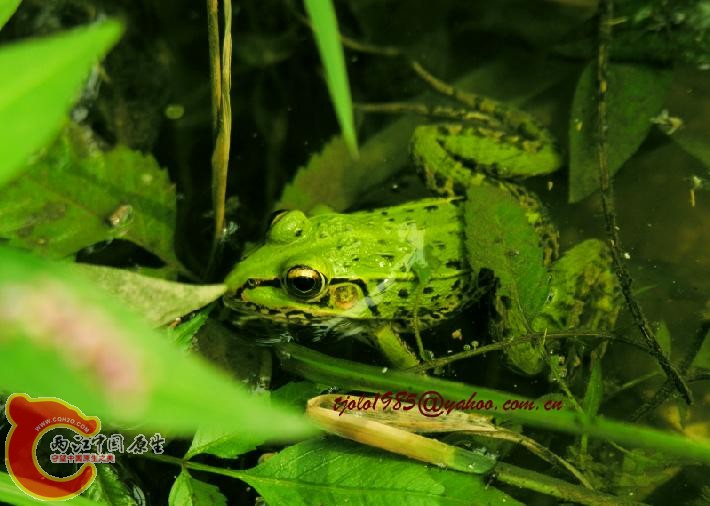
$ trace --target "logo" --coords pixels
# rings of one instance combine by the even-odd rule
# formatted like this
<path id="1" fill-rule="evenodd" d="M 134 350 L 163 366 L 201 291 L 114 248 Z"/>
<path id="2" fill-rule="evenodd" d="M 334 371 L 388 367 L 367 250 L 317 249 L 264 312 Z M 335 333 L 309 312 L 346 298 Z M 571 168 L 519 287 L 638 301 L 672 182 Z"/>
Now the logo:
<path id="1" fill-rule="evenodd" d="M 97 473 L 94 462 L 105 462 L 98 454 L 79 453 L 84 445 L 78 445 L 68 462 L 76 463 L 84 462 L 74 474 L 62 478 L 50 475 L 40 465 L 37 458 L 37 447 L 42 436 L 52 429 L 63 428 L 69 429 L 77 433 L 76 439 L 89 439 L 98 434 L 101 427 L 100 420 L 96 417 L 84 415 L 79 409 L 57 398 L 40 398 L 34 399 L 25 394 L 13 394 L 8 398 L 5 408 L 6 415 L 12 426 L 6 440 L 5 459 L 8 472 L 17 486 L 30 496 L 42 500 L 67 500 L 84 492 L 93 482 Z"/>

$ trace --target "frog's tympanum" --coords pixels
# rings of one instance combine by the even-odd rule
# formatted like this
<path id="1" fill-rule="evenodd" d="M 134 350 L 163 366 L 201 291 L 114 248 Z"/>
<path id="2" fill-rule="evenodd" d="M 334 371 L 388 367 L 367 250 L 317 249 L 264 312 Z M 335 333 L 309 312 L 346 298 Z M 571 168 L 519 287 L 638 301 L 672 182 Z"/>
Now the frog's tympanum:
<path id="1" fill-rule="evenodd" d="M 609 268 L 609 254 L 601 241 L 589 239 L 574 247 L 557 262 L 557 234 L 538 199 L 511 180 L 551 172 L 563 164 L 549 133 L 537 125 L 528 114 L 509 110 L 504 114 L 492 114 L 493 120 L 484 126 L 442 125 L 417 127 L 411 145 L 413 159 L 427 186 L 441 197 L 418 200 L 395 206 L 346 214 L 323 212 L 309 216 L 298 210 L 278 212 L 272 220 L 264 243 L 247 253 L 228 276 L 225 303 L 237 311 L 281 323 L 309 325 L 317 332 L 327 331 L 364 338 L 380 349 L 394 367 L 407 367 L 419 363 L 416 357 L 399 337 L 400 333 L 431 327 L 470 306 L 485 292 L 478 274 L 489 265 L 473 265 L 467 248 L 477 240 L 468 236 L 471 221 L 479 219 L 469 208 L 468 189 L 484 184 L 494 187 L 507 197 L 512 195 L 525 211 L 528 221 L 540 237 L 541 253 L 550 273 L 547 303 L 532 322 L 505 316 L 505 304 L 496 304 L 498 329 L 491 332 L 499 339 L 510 339 L 534 331 L 576 328 L 596 329 L 613 325 L 618 311 L 616 281 Z M 517 369 L 527 373 L 540 373 L 544 364 L 541 344 L 528 341 L 525 347 L 513 346 L 507 356 Z M 497 111 L 495 102 L 490 104 L 489 112 Z"/>

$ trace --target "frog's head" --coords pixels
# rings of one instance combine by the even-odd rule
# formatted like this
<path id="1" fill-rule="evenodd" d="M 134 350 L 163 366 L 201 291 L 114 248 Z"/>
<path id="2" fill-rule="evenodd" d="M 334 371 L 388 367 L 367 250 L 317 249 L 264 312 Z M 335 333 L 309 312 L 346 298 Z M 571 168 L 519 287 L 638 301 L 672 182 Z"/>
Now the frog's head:
<path id="1" fill-rule="evenodd" d="M 372 313 L 368 304 L 367 287 L 363 281 L 355 276 L 343 277 L 343 258 L 347 258 L 348 242 L 354 239 L 340 215 L 316 216 L 309 218 L 301 211 L 284 211 L 274 216 L 264 243 L 247 253 L 228 276 L 225 282 L 229 288 L 224 299 L 227 306 L 240 312 L 254 313 L 268 319 L 285 322 L 308 324 L 315 320 L 342 317 L 351 319 L 372 318 Z"/>

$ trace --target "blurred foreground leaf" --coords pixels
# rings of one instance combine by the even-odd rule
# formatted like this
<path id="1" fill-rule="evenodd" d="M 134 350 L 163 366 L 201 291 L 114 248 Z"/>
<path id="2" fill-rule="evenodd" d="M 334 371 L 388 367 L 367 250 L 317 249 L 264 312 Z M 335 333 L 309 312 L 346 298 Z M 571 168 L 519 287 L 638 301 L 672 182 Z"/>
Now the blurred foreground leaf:
<path id="1" fill-rule="evenodd" d="M 56 396 L 78 407 L 86 413 L 101 417 L 104 423 L 141 424 L 141 429 L 188 433 L 204 423 L 227 428 L 239 427 L 244 436 L 283 440 L 309 433 L 310 426 L 303 417 L 272 406 L 265 400 L 249 393 L 204 361 L 185 354 L 123 307 L 119 301 L 76 275 L 74 270 L 65 265 L 49 262 L 6 248 L 0 248 L 0 352 L 4 364 L 0 371 L 0 388 L 2 392 L 24 392 L 32 396 Z"/>
<path id="2" fill-rule="evenodd" d="M 32 153 L 46 144 L 59 129 L 73 101 L 77 98 L 80 87 L 95 62 L 103 56 L 118 39 L 123 29 L 117 21 L 107 21 L 100 24 L 82 27 L 49 37 L 33 39 L 23 42 L 6 45 L 0 48 L 0 146 L 0 184 L 5 183 L 16 175 L 27 162 Z"/>
<path id="3" fill-rule="evenodd" d="M 9 19 L 14 13 L 21 2 L 21 0 L 3 0 L 0 4 L 0 30 L 4 26 Z"/>

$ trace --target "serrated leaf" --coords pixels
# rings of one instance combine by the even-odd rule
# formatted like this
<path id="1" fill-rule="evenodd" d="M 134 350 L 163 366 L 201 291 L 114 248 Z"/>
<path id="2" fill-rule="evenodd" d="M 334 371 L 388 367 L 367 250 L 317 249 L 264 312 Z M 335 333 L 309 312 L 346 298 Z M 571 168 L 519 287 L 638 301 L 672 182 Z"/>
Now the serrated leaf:
<path id="1" fill-rule="evenodd" d="M 646 137 L 652 125 L 651 120 L 660 112 L 672 75 L 670 71 L 642 65 L 610 63 L 607 88 L 608 106 L 609 171 L 612 177 L 636 151 Z M 573 101 L 569 127 L 570 156 L 569 202 L 577 202 L 588 196 L 599 188 L 597 148 L 597 96 L 596 67 L 594 63 L 589 63 L 578 80 Z"/>
<path id="2" fill-rule="evenodd" d="M 121 146 L 104 153 L 95 147 L 87 131 L 70 125 L 53 146 L 20 177 L 0 190 L 0 237 L 8 238 L 10 245 L 35 251 L 49 258 L 61 258 L 74 254 L 80 249 L 102 241 L 119 238 L 131 241 L 154 253 L 174 269 L 180 266 L 173 249 L 175 219 L 175 189 L 168 176 L 151 155 L 145 155 Z"/>
<path id="3" fill-rule="evenodd" d="M 116 467 L 105 465 L 96 465 L 97 474 L 95 480 L 83 495 L 99 504 L 111 506 L 135 506 L 137 503 L 130 490 L 126 484 L 122 482 Z"/>
<path id="4" fill-rule="evenodd" d="M 230 428 L 238 427 L 247 436 L 282 440 L 311 433 L 311 426 L 304 417 L 274 405 L 250 393 L 200 358 L 186 355 L 123 306 L 121 302 L 79 276 L 66 264 L 50 262 L 3 247 L 0 251 L 0 352 L 3 359 L 0 381 L 4 391 L 23 392 L 33 396 L 56 396 L 78 407 L 88 414 L 99 416 L 104 424 L 140 424 L 142 429 L 184 434 L 190 433 L 204 423 Z"/>
<path id="5" fill-rule="evenodd" d="M 0 30 L 4 26 L 9 19 L 14 13 L 21 2 L 21 0 L 3 0 L 0 4 Z"/>
<path id="6" fill-rule="evenodd" d="M 147 321 L 157 326 L 170 323 L 178 318 L 204 306 L 220 297 L 226 289 L 226 285 L 191 285 L 144 276 L 122 269 L 84 264 L 73 264 L 72 267 L 108 292 L 120 299 L 124 305 L 143 317 Z"/>
<path id="7" fill-rule="evenodd" d="M 245 472 L 243 479 L 257 490 L 267 503 L 273 506 L 287 505 L 292 506 L 320 504 L 385 505 L 399 504 L 422 505 L 446 505 L 471 504 L 474 497 L 476 504 L 519 504 L 516 500 L 491 486 L 487 485 L 482 477 L 426 465 L 389 454 L 380 450 L 333 438 L 309 440 L 287 448 L 260 465 Z"/>
<path id="8" fill-rule="evenodd" d="M 95 62 L 103 56 L 118 39 L 123 29 L 117 21 L 107 21 L 102 23 L 75 29 L 49 37 L 32 39 L 28 41 L 6 45 L 0 49 L 0 138 L 2 142 L 0 153 L 0 184 L 7 182 L 21 170 L 32 153 L 46 144 L 59 129 L 72 103 L 77 97 L 80 87 Z"/>
<path id="9" fill-rule="evenodd" d="M 304 0 L 305 9 L 310 17 L 314 34 L 325 71 L 327 84 L 345 142 L 352 157 L 357 158 L 358 154 L 357 140 L 354 126 L 351 95 L 344 58 L 343 49 L 339 36 L 337 21 L 334 8 L 331 0 Z"/>
<path id="10" fill-rule="evenodd" d="M 168 502 L 169 506 L 226 506 L 227 502 L 226 498 L 220 491 L 218 487 L 193 478 L 186 470 L 182 470 L 178 476 L 170 491 Z"/>
<path id="11" fill-rule="evenodd" d="M 528 220 L 525 209 L 513 197 L 497 188 L 485 185 L 472 187 L 468 190 L 465 210 L 466 214 L 466 247 L 471 265 L 478 269 L 485 268 L 493 271 L 500 280 L 497 296 L 508 296 L 513 307 L 518 306 L 526 318 L 531 321 L 546 299 L 548 286 L 548 274 L 543 261 L 544 255 L 539 236 Z"/>

